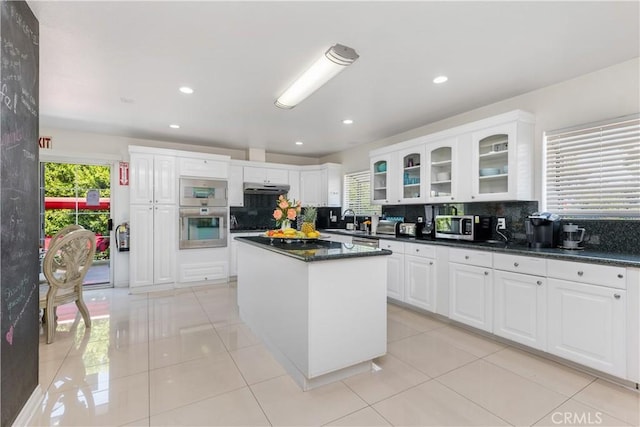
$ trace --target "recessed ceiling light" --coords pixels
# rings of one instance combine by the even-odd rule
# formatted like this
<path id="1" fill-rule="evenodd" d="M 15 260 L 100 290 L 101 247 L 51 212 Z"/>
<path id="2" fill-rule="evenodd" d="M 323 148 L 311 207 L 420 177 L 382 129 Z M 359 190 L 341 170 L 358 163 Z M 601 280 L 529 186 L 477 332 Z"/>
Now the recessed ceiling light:
<path id="1" fill-rule="evenodd" d="M 191 94 L 195 91 L 192 88 L 185 86 L 179 88 L 179 91 L 185 94 Z"/>
<path id="2" fill-rule="evenodd" d="M 446 82 L 448 79 L 448 77 L 443 75 L 441 76 L 439 76 L 433 79 L 433 82 L 436 84 L 440 84 Z"/>
<path id="3" fill-rule="evenodd" d="M 170 124 L 169 127 L 173 129 L 179 129 L 180 127 L 180 125 L 176 124 Z"/>
<path id="4" fill-rule="evenodd" d="M 304 144 L 303 143 L 302 141 L 296 141 L 295 144 L 296 145 L 300 146 Z"/>
<path id="5" fill-rule="evenodd" d="M 353 124 L 353 120 L 351 119 L 345 119 L 341 122 L 346 125 Z"/>

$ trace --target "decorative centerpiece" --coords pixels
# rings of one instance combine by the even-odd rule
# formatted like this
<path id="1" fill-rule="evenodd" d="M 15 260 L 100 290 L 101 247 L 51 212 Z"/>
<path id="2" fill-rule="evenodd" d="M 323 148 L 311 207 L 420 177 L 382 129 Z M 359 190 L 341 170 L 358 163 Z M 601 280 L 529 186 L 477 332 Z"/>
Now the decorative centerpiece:
<path id="1" fill-rule="evenodd" d="M 266 236 L 275 238 L 292 239 L 314 239 L 319 237 L 319 233 L 315 229 L 315 221 L 317 216 L 317 212 L 316 208 L 305 208 L 305 213 L 303 216 L 304 223 L 301 231 L 298 231 L 290 225 L 297 217 L 301 211 L 301 202 L 289 200 L 282 195 L 280 195 L 277 200 L 276 208 L 273 212 L 272 217 L 274 218 L 279 229 L 270 230 L 266 232 Z M 312 224 L 307 224 L 308 221 Z"/>

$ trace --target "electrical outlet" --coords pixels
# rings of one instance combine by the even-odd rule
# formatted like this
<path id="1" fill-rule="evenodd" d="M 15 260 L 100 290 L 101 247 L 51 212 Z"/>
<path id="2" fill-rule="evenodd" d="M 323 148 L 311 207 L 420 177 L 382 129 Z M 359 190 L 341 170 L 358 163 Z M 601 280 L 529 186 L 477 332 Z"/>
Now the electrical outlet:
<path id="1" fill-rule="evenodd" d="M 497 228 L 501 230 L 507 229 L 506 228 L 506 218 L 502 217 L 498 218 L 497 219 Z"/>

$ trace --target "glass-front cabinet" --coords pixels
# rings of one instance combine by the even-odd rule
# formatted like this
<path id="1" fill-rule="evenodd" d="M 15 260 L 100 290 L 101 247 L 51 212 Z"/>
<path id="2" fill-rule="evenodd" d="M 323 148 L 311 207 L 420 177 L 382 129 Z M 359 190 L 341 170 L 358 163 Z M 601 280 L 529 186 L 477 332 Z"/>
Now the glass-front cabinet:
<path id="1" fill-rule="evenodd" d="M 472 133 L 472 157 L 473 161 L 471 166 L 472 180 L 471 199 L 476 201 L 495 200 L 529 200 L 533 197 L 532 190 L 533 172 L 531 167 L 533 154 L 530 128 L 523 129 L 532 125 L 513 122 Z"/>
<path id="2" fill-rule="evenodd" d="M 429 202 L 441 202 L 443 203 L 457 200 L 457 159 L 456 154 L 457 142 L 457 138 L 452 138 L 436 143 L 428 144 L 426 148 L 427 153 L 428 171 L 428 178 L 427 182 L 428 188 L 428 198 Z"/>
<path id="3" fill-rule="evenodd" d="M 393 161 L 397 157 L 392 153 L 391 153 L 370 158 L 371 176 L 371 201 L 375 204 L 391 204 L 391 194 L 393 182 Z"/>
<path id="4" fill-rule="evenodd" d="M 398 154 L 398 160 L 401 161 L 401 183 L 399 196 L 397 202 L 403 204 L 422 203 L 426 202 L 426 195 L 424 190 L 425 174 L 424 156 L 425 150 L 424 144 L 399 151 Z M 393 199 L 391 203 L 396 203 Z"/>

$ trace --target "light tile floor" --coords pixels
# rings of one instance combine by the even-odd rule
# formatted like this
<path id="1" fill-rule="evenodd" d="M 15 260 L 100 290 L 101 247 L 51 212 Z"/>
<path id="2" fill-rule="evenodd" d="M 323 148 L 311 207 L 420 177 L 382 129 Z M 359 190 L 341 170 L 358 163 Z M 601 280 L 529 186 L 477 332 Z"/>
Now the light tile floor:
<path id="1" fill-rule="evenodd" d="M 126 289 L 88 290 L 85 295 L 94 326 L 87 330 L 74 309 L 61 310 L 55 343 L 47 345 L 41 335 L 40 354 L 40 383 L 45 395 L 40 411 L 31 421 L 31 425 L 125 425 L 129 426 L 174 425 L 258 426 L 267 425 L 305 426 L 310 425 L 355 426 L 413 425 L 426 426 L 573 425 L 618 426 L 639 425 L 640 395 L 636 392 L 395 305 L 388 305 L 388 354 L 376 361 L 375 370 L 303 393 L 239 318 L 236 302 L 235 283 L 144 295 L 129 295 Z"/>

